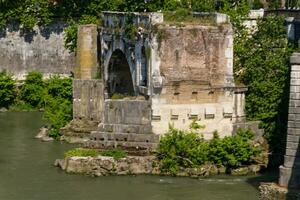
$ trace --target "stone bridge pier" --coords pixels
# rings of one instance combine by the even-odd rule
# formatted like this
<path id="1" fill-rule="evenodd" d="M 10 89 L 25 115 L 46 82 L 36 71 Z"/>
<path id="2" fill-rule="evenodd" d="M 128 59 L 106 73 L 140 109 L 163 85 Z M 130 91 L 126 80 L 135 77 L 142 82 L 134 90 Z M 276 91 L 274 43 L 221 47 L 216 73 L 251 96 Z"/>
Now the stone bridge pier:
<path id="1" fill-rule="evenodd" d="M 165 21 L 162 13 L 134 13 L 102 12 L 102 26 L 88 25 L 79 27 L 78 34 L 78 44 L 74 86 L 74 120 L 84 121 L 88 124 L 97 124 L 92 131 L 88 131 L 89 140 L 85 145 L 92 147 L 122 146 L 131 147 L 155 148 L 160 135 L 166 133 L 170 125 L 178 128 L 187 130 L 193 121 L 206 126 L 202 132 L 205 139 L 211 139 L 215 130 L 223 137 L 232 134 L 236 128 L 246 126 L 244 119 L 244 94 L 246 88 L 235 86 L 233 75 L 233 38 L 232 27 L 227 16 L 219 13 L 213 13 L 209 15 L 200 13 L 194 14 L 199 23 L 177 23 Z M 202 17 L 209 18 L 209 22 L 203 23 Z"/>

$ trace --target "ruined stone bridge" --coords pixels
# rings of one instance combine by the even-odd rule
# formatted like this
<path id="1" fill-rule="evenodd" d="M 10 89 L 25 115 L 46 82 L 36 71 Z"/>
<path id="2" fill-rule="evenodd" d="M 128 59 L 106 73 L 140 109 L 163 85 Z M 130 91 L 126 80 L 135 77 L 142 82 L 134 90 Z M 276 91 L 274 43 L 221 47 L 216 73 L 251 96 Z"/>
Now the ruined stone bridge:
<path id="1" fill-rule="evenodd" d="M 191 122 L 195 120 L 200 124 L 205 125 L 203 132 L 205 139 L 211 138 L 216 130 L 222 137 L 232 134 L 236 128 L 243 125 L 244 113 L 244 94 L 245 88 L 236 88 L 233 77 L 233 38 L 232 27 L 227 16 L 222 14 L 195 13 L 198 23 L 177 23 L 164 21 L 163 13 L 132 13 L 102 12 L 102 26 L 90 25 L 80 26 L 78 33 L 78 46 L 74 85 L 74 120 L 86 120 L 88 124 L 94 123 L 99 126 L 89 135 L 90 139 L 87 145 L 95 147 L 108 146 L 130 146 L 154 147 L 160 134 L 166 133 L 170 124 L 177 128 L 188 129 Z"/>

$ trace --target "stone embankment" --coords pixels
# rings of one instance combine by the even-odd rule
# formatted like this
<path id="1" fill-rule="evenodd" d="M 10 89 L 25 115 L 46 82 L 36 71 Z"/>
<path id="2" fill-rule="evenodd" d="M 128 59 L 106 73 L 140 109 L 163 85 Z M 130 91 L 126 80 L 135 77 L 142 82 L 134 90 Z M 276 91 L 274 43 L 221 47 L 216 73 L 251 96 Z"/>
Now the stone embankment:
<path id="1" fill-rule="evenodd" d="M 159 162 L 155 156 L 129 156 L 122 158 L 116 159 L 112 157 L 100 156 L 95 157 L 67 157 L 63 159 L 57 159 L 55 162 L 55 166 L 59 167 L 68 173 L 83 174 L 94 176 L 121 175 L 137 175 L 141 174 L 156 175 L 174 175 L 174 174 L 165 173 L 161 171 L 159 166 Z M 229 170 L 222 166 L 218 166 L 211 164 L 207 164 L 197 168 L 190 168 L 184 169 L 175 174 L 177 176 L 195 177 L 199 177 L 229 173 L 232 175 L 244 175 L 256 173 L 260 171 L 261 167 L 260 165 L 252 165 L 239 168 L 233 170 Z"/>

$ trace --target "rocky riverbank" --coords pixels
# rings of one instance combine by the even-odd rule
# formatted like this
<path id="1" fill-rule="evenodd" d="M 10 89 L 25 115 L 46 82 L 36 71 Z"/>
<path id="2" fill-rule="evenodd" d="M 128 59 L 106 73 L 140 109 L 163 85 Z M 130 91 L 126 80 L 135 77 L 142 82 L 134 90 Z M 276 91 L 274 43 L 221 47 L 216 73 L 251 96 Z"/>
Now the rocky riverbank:
<path id="1" fill-rule="evenodd" d="M 261 167 L 260 165 L 253 165 L 242 167 L 236 169 L 230 170 L 222 166 L 218 166 L 211 164 L 207 164 L 197 168 L 191 168 L 183 169 L 178 172 L 174 174 L 165 173 L 160 170 L 159 164 L 159 160 L 154 156 L 129 156 L 122 158 L 117 159 L 112 157 L 102 156 L 98 156 L 94 157 L 67 157 L 63 159 L 57 159 L 55 162 L 55 166 L 59 167 L 68 173 L 83 174 L 94 176 L 121 175 L 137 175 L 141 174 L 158 175 L 171 175 L 176 176 L 197 177 L 201 177 L 205 176 L 223 174 L 228 173 L 232 175 L 246 175 L 256 173 L 260 171 Z"/>

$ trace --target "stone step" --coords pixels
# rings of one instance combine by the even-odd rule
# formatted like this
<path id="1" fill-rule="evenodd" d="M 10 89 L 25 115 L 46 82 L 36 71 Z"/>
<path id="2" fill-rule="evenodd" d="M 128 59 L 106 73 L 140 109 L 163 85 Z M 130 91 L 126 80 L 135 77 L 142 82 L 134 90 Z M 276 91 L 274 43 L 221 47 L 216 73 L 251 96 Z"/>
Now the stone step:
<path id="1" fill-rule="evenodd" d="M 91 140 L 86 142 L 82 145 L 84 146 L 82 147 L 94 149 L 93 148 L 97 149 L 108 148 L 129 148 L 142 149 L 153 150 L 157 148 L 158 147 L 158 143 L 144 142 L 134 142 L 116 141 L 95 141 Z"/>
<path id="2" fill-rule="evenodd" d="M 107 132 L 114 133 L 112 132 L 121 133 L 130 133 L 143 134 L 147 134 L 152 133 L 152 129 L 151 125 L 143 125 L 121 124 L 100 124 L 98 130 L 99 131 L 103 132 Z"/>
<path id="3" fill-rule="evenodd" d="M 119 133 L 101 132 L 98 131 L 98 132 L 95 131 L 90 134 L 90 140 L 95 141 L 107 141 L 126 142 L 137 142 L 154 143 L 158 143 L 159 141 L 159 135 L 153 134 L 145 134 L 127 133 Z"/>

